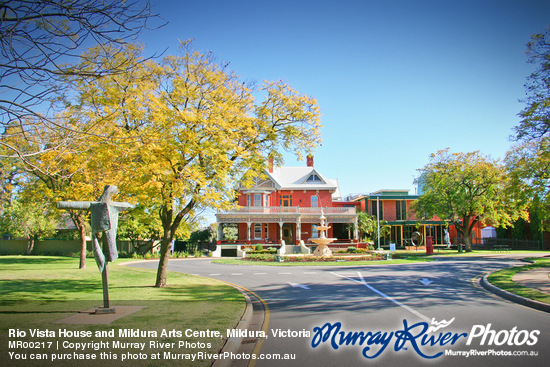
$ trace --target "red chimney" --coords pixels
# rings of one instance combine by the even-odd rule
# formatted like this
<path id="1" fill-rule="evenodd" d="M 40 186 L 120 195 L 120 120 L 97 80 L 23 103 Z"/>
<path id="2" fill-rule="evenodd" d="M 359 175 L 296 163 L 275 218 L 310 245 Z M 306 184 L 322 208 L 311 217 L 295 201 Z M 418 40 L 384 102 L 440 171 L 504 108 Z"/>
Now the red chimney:
<path id="1" fill-rule="evenodd" d="M 272 156 L 271 158 L 270 156 L 268 165 L 269 173 L 273 173 L 274 169 L 273 164 L 274 166 L 274 161 Z"/>
<path id="2" fill-rule="evenodd" d="M 314 165 L 314 158 L 312 154 L 309 154 L 307 157 L 307 166 L 309 167 L 313 167 Z"/>

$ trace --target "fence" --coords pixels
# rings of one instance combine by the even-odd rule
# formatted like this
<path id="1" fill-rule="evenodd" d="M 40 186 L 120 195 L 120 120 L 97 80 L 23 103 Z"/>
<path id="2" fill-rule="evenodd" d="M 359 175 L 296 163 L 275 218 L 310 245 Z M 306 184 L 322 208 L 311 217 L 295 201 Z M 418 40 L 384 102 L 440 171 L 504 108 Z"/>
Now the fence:
<path id="1" fill-rule="evenodd" d="M 472 238 L 472 247 L 475 249 L 491 249 L 497 246 L 505 246 L 513 250 L 544 250 L 544 245 L 543 241 L 531 240 L 503 239 L 499 238 Z M 463 244 L 464 242 L 462 238 L 454 238 L 452 242 L 454 245 L 459 244 Z"/>
<path id="2" fill-rule="evenodd" d="M 67 255 L 71 253 L 79 253 L 81 250 L 81 244 L 80 240 L 36 240 L 31 254 L 39 255 Z M 0 255 L 21 255 L 26 254 L 28 241 L 23 239 L 21 240 L 0 240 Z M 130 253 L 134 251 L 130 241 L 117 241 L 118 251 Z M 87 241 L 87 251 L 92 251 L 91 241 Z"/>

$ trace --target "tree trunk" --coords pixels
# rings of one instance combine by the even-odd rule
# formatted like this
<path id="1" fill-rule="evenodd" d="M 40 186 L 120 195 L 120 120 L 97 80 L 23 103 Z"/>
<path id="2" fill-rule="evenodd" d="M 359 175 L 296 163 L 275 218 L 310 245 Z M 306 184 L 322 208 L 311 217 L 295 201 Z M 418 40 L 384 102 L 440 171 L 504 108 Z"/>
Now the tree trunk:
<path id="1" fill-rule="evenodd" d="M 34 236 L 30 235 L 32 236 L 28 236 L 28 243 L 26 251 L 26 254 L 29 255 L 31 254 L 34 248 L 34 245 L 35 241 Z"/>
<path id="2" fill-rule="evenodd" d="M 465 231 L 464 239 L 465 251 L 468 252 L 472 252 L 472 242 L 471 233 L 467 233 L 471 231 L 467 231 L 466 233 Z"/>
<path id="3" fill-rule="evenodd" d="M 167 272 L 168 261 L 170 257 L 170 252 L 172 237 L 171 229 L 165 227 L 162 241 L 160 251 L 160 257 L 155 287 L 161 288 L 166 286 Z"/>
<path id="4" fill-rule="evenodd" d="M 85 225 L 85 220 L 79 213 L 75 211 L 71 211 L 70 216 L 75 226 L 78 230 L 81 243 L 81 247 L 80 260 L 79 269 L 86 269 L 86 258 L 87 250 L 86 246 Z"/>
<path id="5" fill-rule="evenodd" d="M 463 218 L 462 225 L 463 238 L 465 247 L 465 252 L 472 252 L 472 227 L 470 223 L 472 220 L 470 216 Z"/>
<path id="6" fill-rule="evenodd" d="M 80 260 L 79 269 L 85 269 L 86 267 L 86 260 L 87 250 L 86 245 L 85 228 L 84 223 L 79 223 L 80 225 L 78 226 L 81 243 L 81 249 Z"/>
<path id="7" fill-rule="evenodd" d="M 191 200 L 182 211 L 177 214 L 172 223 L 173 215 L 171 208 L 165 207 L 161 208 L 160 213 L 160 217 L 163 227 L 163 235 L 160 252 L 160 258 L 155 287 L 166 287 L 167 269 L 168 263 L 170 256 L 171 244 L 174 236 L 182 220 L 193 208 L 195 204 L 195 200 Z"/>

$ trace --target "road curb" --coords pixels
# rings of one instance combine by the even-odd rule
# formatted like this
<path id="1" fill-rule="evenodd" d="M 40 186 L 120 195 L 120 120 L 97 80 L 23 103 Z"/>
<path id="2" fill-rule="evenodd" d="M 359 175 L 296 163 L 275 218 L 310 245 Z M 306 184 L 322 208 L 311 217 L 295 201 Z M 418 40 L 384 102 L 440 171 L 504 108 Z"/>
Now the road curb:
<path id="1" fill-rule="evenodd" d="M 497 287 L 489 282 L 488 278 L 490 274 L 485 274 L 481 279 L 481 285 L 487 290 L 501 297 L 516 303 L 529 307 L 542 311 L 550 313 L 550 305 L 545 303 L 523 297 L 512 293 Z"/>
<path id="2" fill-rule="evenodd" d="M 231 283 L 223 282 L 239 290 L 243 295 L 247 304 L 244 312 L 240 320 L 235 329 L 240 330 L 260 329 L 265 319 L 265 309 L 259 310 L 259 308 L 254 306 L 255 303 L 261 303 L 257 296 L 248 290 Z M 219 354 L 230 353 L 236 354 L 244 348 L 248 351 L 252 351 L 261 340 L 250 339 L 239 337 L 229 337 Z M 247 366 L 249 364 L 250 360 L 234 360 L 230 359 L 216 359 L 211 367 Z M 257 301 L 253 301 L 250 297 L 254 297 Z M 261 324 L 257 321 L 261 319 Z"/>

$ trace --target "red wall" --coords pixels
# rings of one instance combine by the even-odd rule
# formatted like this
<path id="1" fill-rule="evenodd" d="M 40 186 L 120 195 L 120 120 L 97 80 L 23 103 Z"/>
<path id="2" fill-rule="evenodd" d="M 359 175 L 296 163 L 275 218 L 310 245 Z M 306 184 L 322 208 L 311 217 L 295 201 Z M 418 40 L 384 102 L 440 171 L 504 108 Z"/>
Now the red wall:
<path id="1" fill-rule="evenodd" d="M 326 190 L 320 190 L 318 194 L 316 190 L 305 191 L 303 190 L 284 190 L 282 191 L 278 191 L 273 193 L 268 196 L 268 206 L 280 206 L 280 196 L 285 195 L 292 195 L 292 206 L 297 207 L 311 207 L 311 196 L 317 195 L 319 199 L 318 204 L 319 207 L 325 207 L 344 206 L 339 204 L 335 205 L 332 200 L 332 194 Z M 241 193 L 238 199 L 238 205 L 243 206 L 247 206 L 247 194 Z M 253 194 L 251 194 L 251 206 Z M 346 203 L 350 205 L 355 203 Z"/>
<path id="2" fill-rule="evenodd" d="M 324 190 L 295 190 L 284 190 L 271 193 L 268 197 L 268 206 L 276 207 L 280 206 L 280 196 L 285 195 L 292 195 L 292 207 L 311 207 L 311 196 L 318 196 L 318 207 L 342 207 L 345 205 L 352 205 L 357 206 L 361 203 L 349 202 L 333 202 L 331 192 Z M 276 243 L 281 242 L 279 223 L 268 223 L 268 239 Z M 311 224 L 306 223 L 302 223 L 301 230 L 302 234 L 301 238 L 294 238 L 298 244 L 301 239 L 307 243 L 312 235 Z M 247 223 L 238 223 L 238 240 L 242 242 L 247 240 Z M 238 198 L 238 205 L 243 206 L 247 206 L 247 194 L 241 192 Z M 254 222 L 251 227 L 251 242 L 263 242 L 263 240 L 254 240 Z M 332 237 L 332 228 L 327 231 L 327 237 Z M 265 239 L 264 227 L 262 225 L 262 238 Z M 293 231 L 296 236 L 296 225 L 293 223 Z M 253 205 L 253 194 L 251 194 L 251 200 L 250 204 Z"/>

